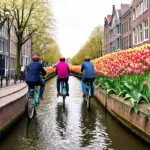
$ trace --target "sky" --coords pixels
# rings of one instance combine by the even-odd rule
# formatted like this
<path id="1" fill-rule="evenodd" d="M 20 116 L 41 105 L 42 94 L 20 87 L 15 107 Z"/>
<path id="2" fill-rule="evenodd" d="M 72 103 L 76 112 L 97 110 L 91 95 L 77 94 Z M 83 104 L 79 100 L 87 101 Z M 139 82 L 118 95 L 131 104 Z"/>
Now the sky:
<path id="1" fill-rule="evenodd" d="M 54 15 L 54 17 L 56 21 L 56 27 L 55 38 L 60 48 L 61 54 L 65 57 L 73 57 L 87 41 L 92 31 L 96 26 L 101 24 L 102 26 L 104 23 L 104 17 L 108 14 L 112 14 L 112 5 L 116 5 L 116 8 L 120 8 L 121 3 L 126 4 L 130 4 L 131 0 L 50 0 L 51 4 L 51 8 Z"/>

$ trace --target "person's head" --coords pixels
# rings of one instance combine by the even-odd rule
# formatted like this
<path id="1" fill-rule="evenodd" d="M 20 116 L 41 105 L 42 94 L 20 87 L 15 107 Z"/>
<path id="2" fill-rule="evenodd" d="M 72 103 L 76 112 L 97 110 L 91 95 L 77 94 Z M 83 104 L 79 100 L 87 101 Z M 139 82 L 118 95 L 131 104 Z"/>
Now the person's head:
<path id="1" fill-rule="evenodd" d="M 89 56 L 85 56 L 84 61 L 90 61 L 90 57 Z"/>
<path id="2" fill-rule="evenodd" d="M 36 55 L 35 54 L 32 58 L 33 61 L 39 61 L 40 60 L 40 56 Z"/>
<path id="3" fill-rule="evenodd" d="M 65 62 L 65 57 L 60 57 L 60 62 Z"/>

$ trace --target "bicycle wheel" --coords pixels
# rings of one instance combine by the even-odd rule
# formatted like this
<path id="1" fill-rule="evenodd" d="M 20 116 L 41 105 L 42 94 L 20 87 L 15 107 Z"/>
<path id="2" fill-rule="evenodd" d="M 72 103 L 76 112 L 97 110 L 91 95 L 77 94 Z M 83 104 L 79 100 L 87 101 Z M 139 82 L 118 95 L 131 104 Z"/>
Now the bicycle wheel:
<path id="1" fill-rule="evenodd" d="M 34 100 L 34 92 L 31 92 L 27 98 L 26 108 L 26 112 L 28 119 L 32 119 L 34 115 L 35 111 Z"/>
<path id="2" fill-rule="evenodd" d="M 90 107 L 90 97 L 88 89 L 86 93 L 86 98 L 87 108 L 89 111 Z"/>

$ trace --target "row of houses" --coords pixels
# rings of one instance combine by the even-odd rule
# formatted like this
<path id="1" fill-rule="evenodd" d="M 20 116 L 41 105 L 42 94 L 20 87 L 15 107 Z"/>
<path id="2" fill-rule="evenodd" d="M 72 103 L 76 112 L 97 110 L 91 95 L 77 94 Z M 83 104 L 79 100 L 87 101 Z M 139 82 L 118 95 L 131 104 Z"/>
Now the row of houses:
<path id="1" fill-rule="evenodd" d="M 121 5 L 120 9 L 116 9 L 115 5 L 112 6 L 112 14 L 105 17 L 104 24 L 104 52 L 105 54 L 110 53 L 117 50 L 123 50 L 136 47 L 146 43 L 150 43 L 150 1 L 148 0 L 132 0 L 130 4 L 121 4 Z"/>
<path id="2" fill-rule="evenodd" d="M 9 37 L 8 39 L 8 34 L 7 21 L 0 29 L 0 77 L 1 75 L 6 76 L 8 73 L 8 69 L 10 68 L 10 75 L 13 75 L 15 72 L 16 67 L 16 63 L 17 45 L 17 36 L 16 36 L 14 28 L 11 28 L 10 39 L 10 52 L 8 48 L 8 43 Z M 28 64 L 31 60 L 31 40 L 29 40 L 23 45 L 21 55 L 20 66 L 24 66 L 24 67 L 28 65 Z M 9 66 L 10 64 L 10 67 Z"/>

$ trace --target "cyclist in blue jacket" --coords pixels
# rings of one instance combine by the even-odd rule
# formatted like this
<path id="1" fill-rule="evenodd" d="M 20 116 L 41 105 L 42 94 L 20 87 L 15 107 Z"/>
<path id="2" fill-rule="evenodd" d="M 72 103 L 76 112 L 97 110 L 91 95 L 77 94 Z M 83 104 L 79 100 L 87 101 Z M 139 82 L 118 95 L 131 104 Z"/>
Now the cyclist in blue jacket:
<path id="1" fill-rule="evenodd" d="M 88 56 L 86 56 L 83 63 L 81 67 L 81 72 L 85 72 L 83 74 L 81 84 L 82 82 L 83 97 L 85 97 L 86 93 L 86 83 L 87 79 L 89 79 L 90 77 L 91 81 L 90 79 L 91 83 L 91 97 L 94 97 L 94 82 L 93 84 L 95 77 L 96 74 L 94 70 L 94 66 L 90 61 L 90 57 Z"/>
<path id="2" fill-rule="evenodd" d="M 32 58 L 33 62 L 30 63 L 27 68 L 27 74 L 25 80 L 28 85 L 29 89 L 34 87 L 35 86 L 40 86 L 40 89 L 39 100 L 44 100 L 43 97 L 43 95 L 45 87 L 45 81 L 40 77 L 40 73 L 42 73 L 43 76 L 46 75 L 46 71 L 44 70 L 43 65 L 39 62 L 40 58 L 39 56 L 35 55 Z"/>

